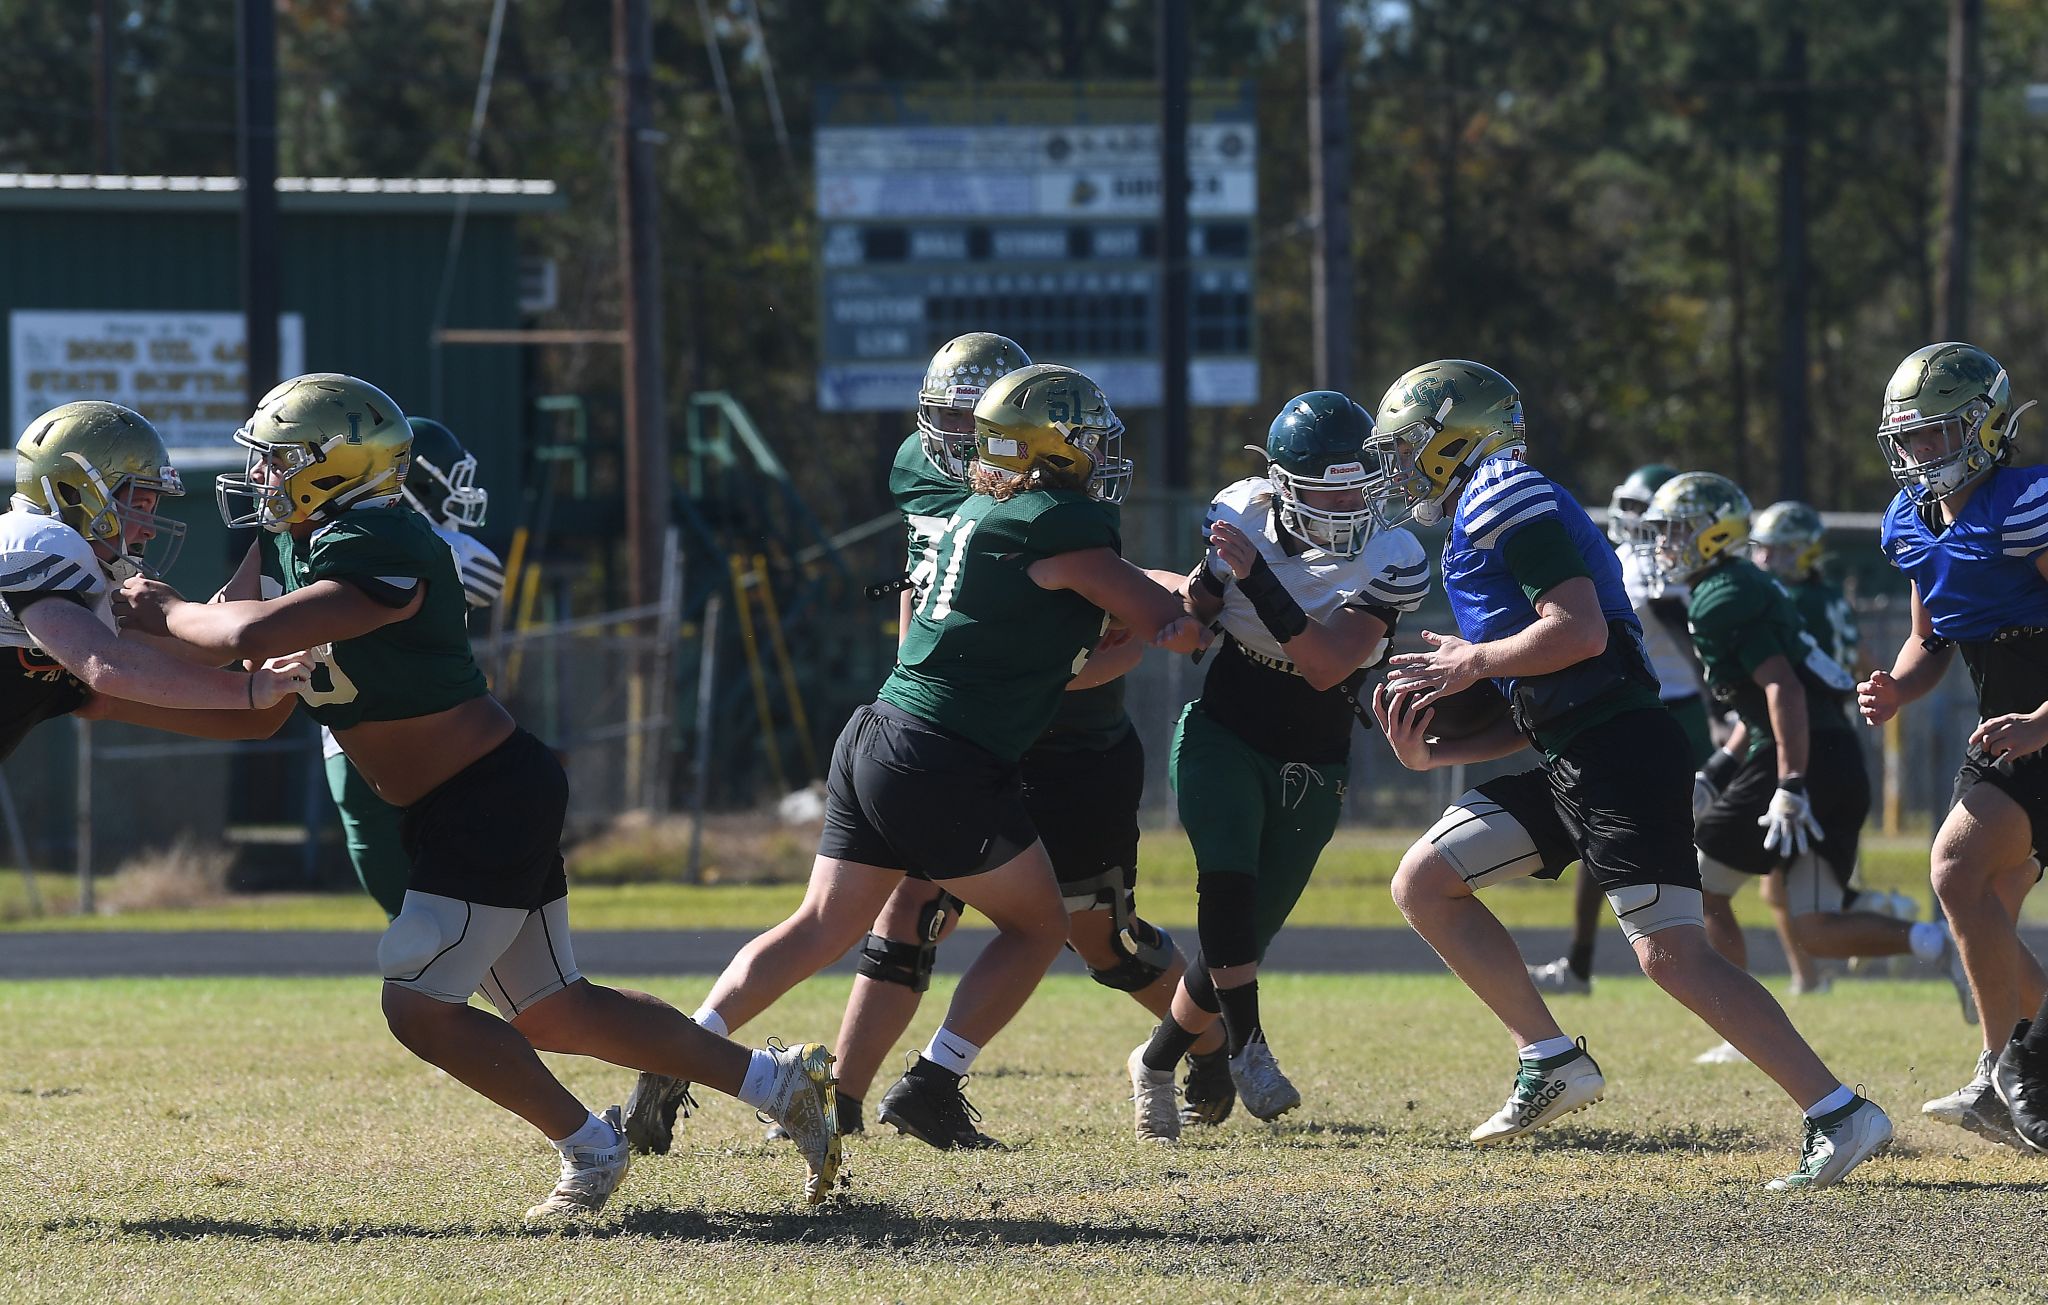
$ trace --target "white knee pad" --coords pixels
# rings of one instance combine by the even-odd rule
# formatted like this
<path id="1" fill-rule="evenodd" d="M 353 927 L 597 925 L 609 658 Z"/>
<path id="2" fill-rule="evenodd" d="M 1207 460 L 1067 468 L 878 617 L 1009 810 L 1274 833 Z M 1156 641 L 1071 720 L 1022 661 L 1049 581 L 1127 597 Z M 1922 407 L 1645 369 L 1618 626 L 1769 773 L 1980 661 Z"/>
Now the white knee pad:
<path id="1" fill-rule="evenodd" d="M 531 912 L 488 906 L 448 897 L 408 890 L 401 911 L 381 937 L 378 948 L 379 970 L 387 981 L 448 1003 L 464 1004 L 496 960 L 517 937 Z"/>
<path id="2" fill-rule="evenodd" d="M 1758 876 L 1734 868 L 1701 853 L 1698 858 L 1701 886 L 1705 892 L 1731 898 L 1737 895 L 1743 887 L 1755 881 Z"/>
<path id="3" fill-rule="evenodd" d="M 1524 826 L 1497 803 L 1475 790 L 1466 790 L 1425 834 L 1423 839 L 1435 847 L 1457 871 L 1466 884 L 1475 889 L 1531 875 L 1543 868 L 1541 854 Z"/>
<path id="4" fill-rule="evenodd" d="M 1631 945 L 1656 932 L 1681 925 L 1704 926 L 1702 895 L 1701 890 L 1664 884 L 1630 885 L 1606 892 L 1609 904 Z"/>

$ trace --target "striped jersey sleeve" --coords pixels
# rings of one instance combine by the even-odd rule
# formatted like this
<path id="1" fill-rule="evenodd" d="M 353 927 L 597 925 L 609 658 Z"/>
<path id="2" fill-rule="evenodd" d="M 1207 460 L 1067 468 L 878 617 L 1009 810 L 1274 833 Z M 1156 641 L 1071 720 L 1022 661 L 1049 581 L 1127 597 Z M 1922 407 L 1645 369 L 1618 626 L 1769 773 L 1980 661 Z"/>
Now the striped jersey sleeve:
<path id="1" fill-rule="evenodd" d="M 1558 515 L 1557 495 L 1550 481 L 1538 471 L 1514 458 L 1500 457 L 1483 464 L 1461 497 L 1458 512 L 1467 541 L 1475 549 L 1490 550 L 1499 546 L 1516 529 L 1532 521 Z"/>
<path id="2" fill-rule="evenodd" d="M 2000 527 L 2000 542 L 2005 555 L 2017 557 L 2030 557 L 2048 548 L 2048 467 L 2029 467 L 2018 470 L 2027 478 L 2004 514 Z"/>
<path id="3" fill-rule="evenodd" d="M 54 517 L 18 509 L 0 515 L 0 602 L 11 596 L 63 595 L 91 603 L 107 588 L 104 574 L 86 539 Z"/>
<path id="4" fill-rule="evenodd" d="M 467 603 L 472 607 L 489 607 L 498 601 L 505 587 L 504 566 L 491 549 L 473 537 L 456 530 L 435 526 L 436 532 L 449 547 L 456 562 L 458 577 L 463 586 Z"/>
<path id="5" fill-rule="evenodd" d="M 1399 612 L 1411 612 L 1419 607 L 1429 590 L 1429 563 L 1421 544 L 1408 530 L 1394 528 L 1377 532 L 1367 546 L 1365 561 L 1369 564 L 1369 576 L 1351 600 L 1353 605 L 1387 607 Z"/>

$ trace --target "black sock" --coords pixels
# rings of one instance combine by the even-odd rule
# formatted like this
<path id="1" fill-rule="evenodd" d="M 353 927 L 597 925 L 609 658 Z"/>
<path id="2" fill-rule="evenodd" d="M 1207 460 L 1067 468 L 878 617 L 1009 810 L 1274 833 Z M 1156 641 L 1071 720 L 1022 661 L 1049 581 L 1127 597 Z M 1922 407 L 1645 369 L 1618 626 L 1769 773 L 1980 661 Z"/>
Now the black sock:
<path id="1" fill-rule="evenodd" d="M 919 1054 L 906 1076 L 925 1080 L 937 1086 L 949 1088 L 957 1087 L 963 1076 L 955 1073 Z"/>
<path id="2" fill-rule="evenodd" d="M 1574 943 L 1570 946 L 1567 957 L 1567 964 L 1570 971 L 1581 979 L 1590 979 L 1594 952 L 1594 944 L 1590 942 Z"/>
<path id="3" fill-rule="evenodd" d="M 1191 1048 L 1200 1035 L 1185 1029 L 1169 1014 L 1157 1025 L 1141 1057 L 1141 1062 L 1149 1069 L 1156 1071 L 1169 1071 L 1174 1069 Z"/>
<path id="4" fill-rule="evenodd" d="M 1238 987 L 1216 990 L 1223 1016 L 1229 1053 L 1234 1057 L 1252 1040 L 1264 1040 L 1260 1024 L 1258 1000 L 1258 982 L 1254 980 Z"/>

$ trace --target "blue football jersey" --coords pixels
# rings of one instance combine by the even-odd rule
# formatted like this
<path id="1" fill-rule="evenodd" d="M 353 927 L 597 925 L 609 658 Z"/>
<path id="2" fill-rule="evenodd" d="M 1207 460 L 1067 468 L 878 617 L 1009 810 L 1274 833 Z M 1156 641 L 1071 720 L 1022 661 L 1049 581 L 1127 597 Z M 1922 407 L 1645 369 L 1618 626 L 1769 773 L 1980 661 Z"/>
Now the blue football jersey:
<path id="1" fill-rule="evenodd" d="M 1960 641 L 1981 640 L 2012 627 L 2048 627 L 2048 583 L 2036 568 L 2036 555 L 2048 548 L 2048 466 L 1994 468 L 1945 530 L 1933 530 L 1903 492 L 1895 498 L 1884 516 L 1880 545 L 1895 566 L 1913 582 L 1939 636 Z"/>
<path id="2" fill-rule="evenodd" d="M 1572 496 L 1541 473 L 1509 454 L 1483 462 L 1460 498 L 1441 558 L 1444 583 L 1461 635 L 1470 642 L 1490 642 L 1518 632 L 1537 620 L 1535 609 L 1512 574 L 1501 547 L 1517 533 L 1536 521 L 1549 520 L 1562 523 L 1594 583 L 1606 618 L 1642 629 L 1627 593 L 1619 561 L 1612 546 Z"/>

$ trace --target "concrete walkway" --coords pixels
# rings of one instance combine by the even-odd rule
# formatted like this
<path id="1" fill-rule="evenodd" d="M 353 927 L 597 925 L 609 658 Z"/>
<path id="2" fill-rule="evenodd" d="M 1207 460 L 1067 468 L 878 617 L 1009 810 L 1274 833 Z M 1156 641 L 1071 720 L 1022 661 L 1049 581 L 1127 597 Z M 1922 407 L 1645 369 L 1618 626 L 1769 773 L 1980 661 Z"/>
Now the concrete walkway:
<path id="1" fill-rule="evenodd" d="M 189 932 L 0 932 L 0 979 L 136 976 L 374 976 L 376 933 L 343 931 L 267 932 L 253 930 Z M 1312 973 L 1441 973 L 1441 962 L 1423 941 L 1407 929 L 1304 927 L 1284 931 L 1274 943 L 1267 964 L 1270 970 Z M 577 934 L 574 947 L 581 968 L 595 975 L 715 974 L 753 934 L 744 930 L 696 931 L 594 931 Z M 985 929 L 960 929 L 941 950 L 939 971 L 961 972 L 993 933 Z M 1563 953 L 1568 935 L 1561 929 L 1528 929 L 1516 935 L 1525 957 L 1545 961 Z M 1775 934 L 1752 929 L 1748 938 L 1753 967 L 1762 975 L 1785 972 Z M 1633 974 L 1633 960 L 1619 936 L 1610 929 L 1600 939 L 1597 973 Z M 2048 946 L 2048 928 L 2023 931 L 2038 955 Z M 1077 958 L 1063 953 L 1054 972 L 1082 974 Z M 851 971 L 850 958 L 835 969 Z"/>

